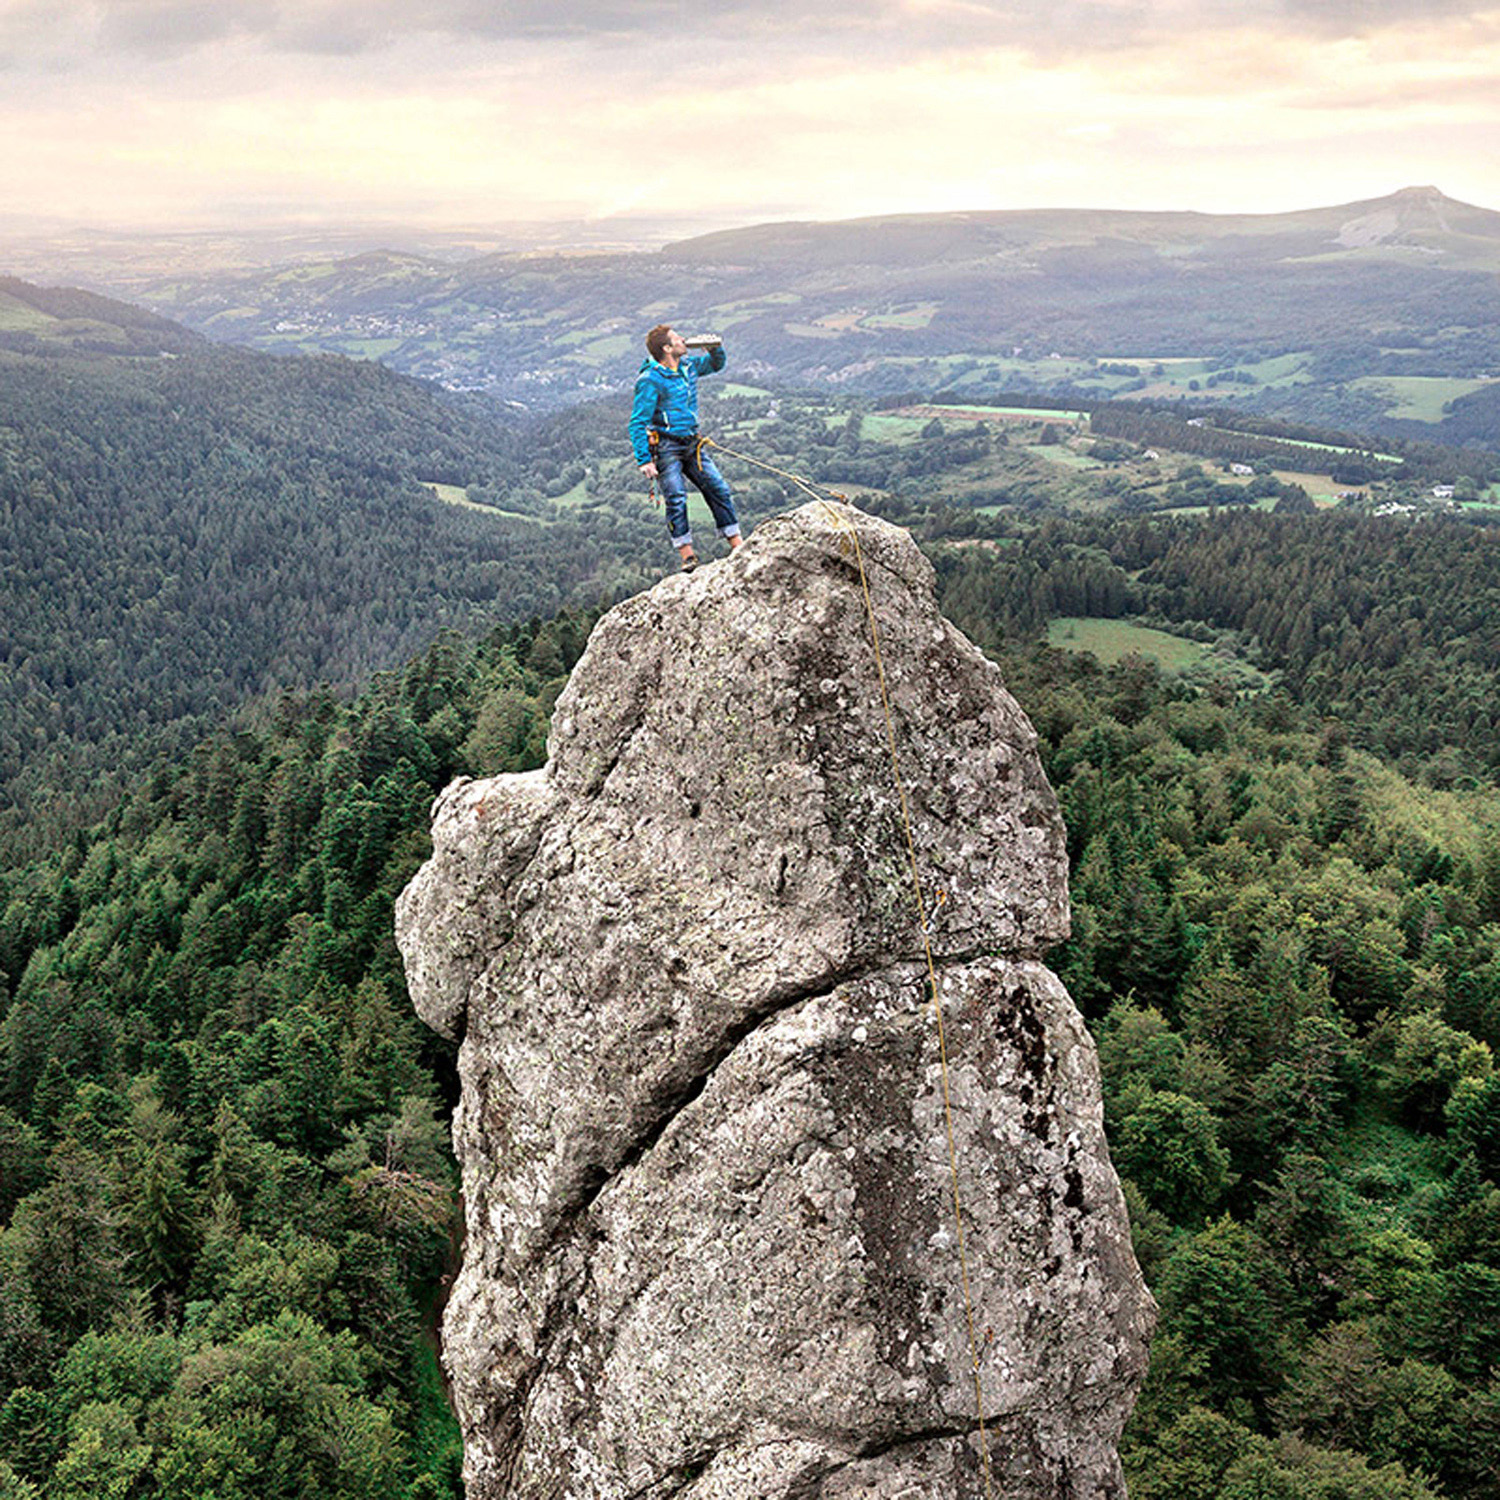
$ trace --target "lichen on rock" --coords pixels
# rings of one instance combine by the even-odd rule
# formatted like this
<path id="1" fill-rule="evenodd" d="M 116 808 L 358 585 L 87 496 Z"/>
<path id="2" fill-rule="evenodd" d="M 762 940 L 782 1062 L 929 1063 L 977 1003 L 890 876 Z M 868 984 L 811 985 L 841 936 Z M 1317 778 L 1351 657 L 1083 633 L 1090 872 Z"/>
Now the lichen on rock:
<path id="1" fill-rule="evenodd" d="M 1014 1500 L 1123 1495 L 1115 1444 L 1140 1382 L 1154 1310 L 1131 1252 L 1124 1207 L 1105 1147 L 1095 1051 L 1074 1006 L 1041 957 L 1068 929 L 1064 829 L 1029 726 L 992 664 L 936 611 L 931 567 L 904 532 L 850 508 L 813 504 L 766 523 L 730 558 L 620 604 L 600 621 L 556 708 L 545 770 L 452 785 L 434 806 L 434 854 L 398 902 L 397 932 L 418 1013 L 460 1045 L 462 1096 L 453 1127 L 468 1216 L 465 1258 L 445 1315 L 444 1351 L 464 1432 L 469 1500 L 785 1500 L 805 1496 L 966 1500 L 984 1494 L 932 998 L 861 573 L 873 603 L 948 1046 L 954 1130 L 994 1492 Z"/>

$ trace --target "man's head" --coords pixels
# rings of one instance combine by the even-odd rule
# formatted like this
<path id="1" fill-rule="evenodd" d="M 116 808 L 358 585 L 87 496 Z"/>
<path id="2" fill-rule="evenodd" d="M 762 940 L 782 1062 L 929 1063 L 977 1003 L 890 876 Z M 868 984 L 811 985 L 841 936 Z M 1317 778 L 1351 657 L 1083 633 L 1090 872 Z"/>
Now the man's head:
<path id="1" fill-rule="evenodd" d="M 659 324 L 652 328 L 646 336 L 646 347 L 651 358 L 664 363 L 664 357 L 678 358 L 686 351 L 686 344 L 669 324 Z"/>

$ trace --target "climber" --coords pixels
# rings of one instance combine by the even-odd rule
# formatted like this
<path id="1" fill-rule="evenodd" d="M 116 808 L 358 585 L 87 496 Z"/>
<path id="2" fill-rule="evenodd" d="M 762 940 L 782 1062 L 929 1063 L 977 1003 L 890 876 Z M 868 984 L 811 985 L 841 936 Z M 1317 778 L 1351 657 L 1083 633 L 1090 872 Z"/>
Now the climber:
<path id="1" fill-rule="evenodd" d="M 698 564 L 687 516 L 685 479 L 690 480 L 708 502 L 719 532 L 733 549 L 742 544 L 741 529 L 730 488 L 711 460 L 701 453 L 702 441 L 698 432 L 697 377 L 724 369 L 726 356 L 719 338 L 694 339 L 694 346 L 706 349 L 704 354 L 688 354 L 689 344 L 667 324 L 659 324 L 646 335 L 647 358 L 642 364 L 636 381 L 629 433 L 637 464 L 646 478 L 659 483 L 672 544 L 678 548 L 684 571 L 692 571 Z"/>

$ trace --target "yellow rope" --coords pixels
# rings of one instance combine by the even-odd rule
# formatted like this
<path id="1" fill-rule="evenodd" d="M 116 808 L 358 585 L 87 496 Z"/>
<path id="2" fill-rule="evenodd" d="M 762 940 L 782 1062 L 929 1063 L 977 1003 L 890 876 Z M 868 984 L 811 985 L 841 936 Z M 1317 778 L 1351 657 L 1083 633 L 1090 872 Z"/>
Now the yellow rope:
<path id="1" fill-rule="evenodd" d="M 857 528 L 824 501 L 831 522 L 852 536 L 871 636 L 886 724 L 888 744 L 901 811 L 939 1041 L 943 1099 L 965 1313 L 976 1400 L 981 1457 L 986 1497 L 991 1495 L 991 1469 L 985 1420 L 982 1382 L 967 1259 L 943 1015 L 905 787 L 900 770 L 892 714 L 877 625 Z"/>
<path id="2" fill-rule="evenodd" d="M 848 503 L 848 496 L 825 485 L 817 485 L 812 481 L 728 447 L 710 438 L 701 437 L 698 444 L 699 453 L 705 447 L 717 448 L 722 452 L 786 479 L 800 488 L 814 500 L 825 503 L 823 495 L 816 492 L 820 490 Z"/>

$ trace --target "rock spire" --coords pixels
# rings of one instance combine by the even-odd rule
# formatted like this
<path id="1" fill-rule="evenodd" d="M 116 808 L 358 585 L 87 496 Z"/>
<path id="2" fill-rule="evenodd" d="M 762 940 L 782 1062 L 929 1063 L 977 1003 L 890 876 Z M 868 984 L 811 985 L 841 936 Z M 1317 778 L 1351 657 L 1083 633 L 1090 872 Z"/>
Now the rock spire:
<path id="1" fill-rule="evenodd" d="M 813 504 L 767 522 L 727 561 L 667 580 L 604 616 L 557 706 L 544 770 L 451 785 L 434 806 L 434 853 L 399 901 L 396 925 L 415 1005 L 430 1026 L 462 1040 L 454 1142 L 463 1171 L 468 1243 L 445 1319 L 445 1355 L 464 1432 L 469 1500 L 916 1500 L 975 1500 L 984 1495 L 932 1005 L 858 564 L 862 559 L 879 628 L 948 1041 L 955 1132 L 994 1493 L 1012 1500 L 1122 1496 L 1115 1444 L 1142 1377 L 1154 1310 L 1131 1251 L 1124 1207 L 1104 1143 L 1096 1052 L 1070 999 L 1041 957 L 1068 929 L 1064 831 L 1029 725 L 989 662 L 936 611 L 932 568 L 904 532 L 853 509 Z"/>

